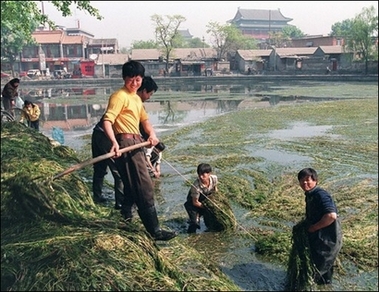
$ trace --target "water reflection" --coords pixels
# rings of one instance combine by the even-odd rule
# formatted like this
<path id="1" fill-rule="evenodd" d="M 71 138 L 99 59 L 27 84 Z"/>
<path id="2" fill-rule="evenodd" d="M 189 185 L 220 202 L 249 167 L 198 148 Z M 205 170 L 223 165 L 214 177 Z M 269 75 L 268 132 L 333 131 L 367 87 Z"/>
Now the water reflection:
<path id="1" fill-rule="evenodd" d="M 184 82 L 175 80 L 175 84 L 160 84 L 159 89 L 154 95 L 152 100 L 144 104 L 149 113 L 151 121 L 157 130 L 165 131 L 176 127 L 201 121 L 212 116 L 246 107 L 246 102 L 255 101 L 255 106 L 275 106 L 281 102 L 296 102 L 310 99 L 306 97 L 291 96 L 283 97 L 274 94 L 273 86 L 270 82 L 253 84 L 249 82 L 233 84 L 214 84 L 202 82 Z M 25 100 L 29 100 L 39 105 L 41 112 L 41 130 L 50 131 L 54 126 L 67 131 L 74 131 L 92 128 L 104 112 L 109 96 L 120 86 L 98 87 L 89 86 L 77 87 L 70 87 L 45 85 L 37 87 L 20 88 L 20 96 Z M 261 93 L 263 91 L 273 93 L 269 96 Z M 319 98 L 316 100 L 321 101 L 326 99 Z"/>
<path id="2" fill-rule="evenodd" d="M 214 100 L 210 101 L 200 101 L 178 102 L 171 101 L 149 102 L 145 104 L 146 109 L 149 113 L 150 119 L 153 125 L 158 128 L 168 126 L 176 126 L 198 122 L 206 118 L 227 112 L 237 110 L 238 106 L 241 101 L 231 100 Z M 41 119 L 42 129 L 46 130 L 50 130 L 54 127 L 58 127 L 66 131 L 74 131 L 86 129 L 93 126 L 99 120 L 106 108 L 107 103 L 97 104 L 89 104 L 84 101 L 79 104 L 71 104 L 52 103 L 44 101 L 36 102 L 41 110 Z"/>

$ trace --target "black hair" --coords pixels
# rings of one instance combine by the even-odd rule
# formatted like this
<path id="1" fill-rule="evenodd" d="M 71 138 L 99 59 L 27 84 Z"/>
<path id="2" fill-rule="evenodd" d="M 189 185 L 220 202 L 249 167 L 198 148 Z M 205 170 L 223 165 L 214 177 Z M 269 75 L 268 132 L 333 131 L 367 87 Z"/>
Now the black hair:
<path id="1" fill-rule="evenodd" d="M 155 93 L 158 89 L 158 87 L 156 83 L 151 76 L 145 76 L 143 79 L 142 83 L 140 87 L 137 91 L 138 92 L 143 91 L 145 89 L 147 93 L 154 91 Z"/>
<path id="2" fill-rule="evenodd" d="M 20 79 L 17 78 L 14 78 L 8 82 L 13 86 L 14 86 L 15 83 L 20 83 Z"/>
<path id="3" fill-rule="evenodd" d="M 212 168 L 209 164 L 205 163 L 202 163 L 198 165 L 197 170 L 197 174 L 200 175 L 204 174 L 205 173 L 210 173 L 212 172 Z"/>
<path id="4" fill-rule="evenodd" d="M 31 101 L 27 100 L 24 101 L 24 106 L 31 105 L 33 106 L 33 103 Z"/>
<path id="5" fill-rule="evenodd" d="M 132 77 L 139 76 L 144 77 L 145 72 L 145 68 L 144 67 L 140 62 L 134 61 L 127 61 L 122 67 L 122 78 L 124 79 L 127 77 Z"/>
<path id="6" fill-rule="evenodd" d="M 306 177 L 310 176 L 314 181 L 318 181 L 318 175 L 316 171 L 312 168 L 303 168 L 298 174 L 298 182 Z"/>

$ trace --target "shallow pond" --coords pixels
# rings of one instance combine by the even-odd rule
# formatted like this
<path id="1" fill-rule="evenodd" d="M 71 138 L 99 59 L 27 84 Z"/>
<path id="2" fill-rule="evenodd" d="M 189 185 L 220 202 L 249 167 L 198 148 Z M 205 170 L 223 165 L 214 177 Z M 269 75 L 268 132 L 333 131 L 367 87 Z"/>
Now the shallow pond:
<path id="1" fill-rule="evenodd" d="M 180 237 L 188 244 L 218 263 L 219 267 L 244 291 L 282 291 L 287 268 L 274 262 L 269 259 L 263 258 L 254 252 L 254 233 L 250 238 L 245 236 L 250 227 L 256 223 L 248 215 L 249 211 L 237 205 L 233 205 L 233 210 L 238 222 L 237 232 L 233 234 L 204 232 L 206 228 L 201 220 L 201 229 L 198 234 L 189 236 L 185 233 L 187 216 L 183 205 L 188 189 L 188 183 L 193 181 L 195 173 L 195 166 L 191 169 L 184 169 L 182 165 L 173 164 L 164 157 L 162 165 L 163 176 L 158 183 L 158 191 L 156 195 L 157 207 L 162 224 L 180 231 Z M 153 99 L 145 104 L 152 123 L 163 142 L 173 132 L 186 126 L 205 121 L 209 118 L 246 108 L 275 107 L 283 103 L 295 104 L 300 102 L 325 101 L 324 98 L 289 97 L 267 96 L 252 98 L 244 91 L 242 95 L 228 99 L 202 99 L 197 97 L 193 99 L 169 101 L 165 100 L 157 101 Z M 39 101 L 52 113 L 51 109 L 53 104 L 60 109 L 56 110 L 72 117 L 64 119 L 64 124 L 69 127 L 64 129 L 64 144 L 78 150 L 89 142 L 80 138 L 91 133 L 94 125 L 100 117 L 106 106 L 104 98 L 94 101 L 88 97 L 75 106 L 75 101 L 65 105 L 52 103 L 52 99 L 43 99 Z M 317 289 L 325 291 L 377 290 L 378 276 L 376 272 L 359 272 L 355 266 L 344 263 L 345 274 L 336 276 L 333 285 L 329 287 L 317 287 Z M 338 135 L 331 136 L 329 132 L 331 126 L 327 124 L 323 125 L 313 125 L 305 123 L 295 123 L 286 129 L 274 130 L 265 135 L 265 139 L 274 139 L 289 140 L 299 138 L 309 138 L 319 136 L 330 136 L 338 140 Z M 268 161 L 275 164 L 296 166 L 311 160 L 308 156 L 288 151 L 246 146 L 253 156 L 262 158 L 265 164 Z M 46 135 L 51 137 L 53 125 L 47 117 L 42 129 Z M 74 125 L 74 117 L 77 112 L 86 114 L 83 124 Z M 109 173 L 107 178 L 112 186 L 114 180 Z M 108 188 L 107 193 L 110 198 L 114 195 L 112 190 Z M 59 127 L 58 119 L 54 127 Z M 190 146 L 192 141 L 185 141 Z M 110 90 L 104 90 L 107 95 Z"/>

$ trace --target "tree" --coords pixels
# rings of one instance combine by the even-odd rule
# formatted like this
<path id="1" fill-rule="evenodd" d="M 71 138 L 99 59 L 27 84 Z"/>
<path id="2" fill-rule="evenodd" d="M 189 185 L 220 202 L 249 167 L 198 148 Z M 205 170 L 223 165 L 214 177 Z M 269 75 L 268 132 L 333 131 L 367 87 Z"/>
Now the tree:
<path id="1" fill-rule="evenodd" d="M 207 26 L 207 33 L 211 35 L 211 42 L 217 53 L 218 60 L 225 59 L 228 52 L 235 51 L 239 49 L 255 49 L 257 46 L 255 40 L 251 38 L 243 36 L 242 34 L 235 25 L 222 25 L 217 22 L 209 22 Z"/>
<path id="2" fill-rule="evenodd" d="M 345 40 L 345 46 L 347 50 L 354 52 L 355 56 L 359 56 L 365 63 L 365 74 L 368 74 L 368 62 L 371 60 L 378 60 L 378 50 L 376 41 L 378 36 L 378 17 L 374 6 L 367 8 L 363 8 L 361 12 L 354 19 L 347 19 L 332 25 L 332 29 L 331 36 L 342 36 Z"/>
<path id="3" fill-rule="evenodd" d="M 189 48 L 209 48 L 210 46 L 203 40 L 197 37 L 191 39 L 186 42 L 186 47 Z"/>
<path id="4" fill-rule="evenodd" d="M 278 48 L 283 47 L 291 46 L 291 40 L 294 38 L 299 38 L 304 37 L 305 34 L 299 29 L 295 26 L 291 25 L 286 25 L 288 26 L 283 27 L 281 31 L 269 32 L 269 44 L 274 46 Z"/>
<path id="5" fill-rule="evenodd" d="M 285 47 L 290 43 L 291 39 L 291 38 L 280 31 L 275 31 L 277 32 L 269 32 L 269 45 L 274 46 L 278 48 Z"/>
<path id="6" fill-rule="evenodd" d="M 38 6 L 39 1 L 1 1 L 1 57 L 9 61 L 11 65 L 12 75 L 14 75 L 14 62 L 21 52 L 23 47 L 28 44 L 34 44 L 35 42 L 32 36 L 33 31 L 41 24 L 48 24 L 50 27 L 55 28 L 55 23 L 48 18 L 48 16 L 42 13 Z M 91 16 L 94 16 L 101 21 L 102 17 L 98 10 L 90 5 L 90 1 L 50 1 L 62 14 L 64 17 L 72 15 L 70 8 L 71 4 L 76 5 L 76 9 L 88 11 Z"/>
<path id="7" fill-rule="evenodd" d="M 178 37 L 179 33 L 178 32 L 179 27 L 182 22 L 186 21 L 186 18 L 180 15 L 174 15 L 172 16 L 166 15 L 166 22 L 162 16 L 155 14 L 151 18 L 155 26 L 156 43 L 161 50 L 165 57 L 166 63 L 166 72 L 168 72 L 168 67 L 170 59 L 171 54 L 174 47 L 175 41 Z"/>
<path id="8" fill-rule="evenodd" d="M 368 8 L 363 8 L 362 12 L 355 17 L 352 24 L 351 33 L 346 43 L 347 47 L 351 49 L 354 52 L 359 53 L 360 56 L 365 63 L 365 74 L 369 73 L 368 72 L 368 62 L 376 58 L 377 59 L 378 50 L 376 41 L 374 44 L 373 37 L 377 40 L 378 34 L 378 17 L 375 8 L 372 6 Z"/>
<path id="9" fill-rule="evenodd" d="M 157 49 L 158 47 L 157 43 L 153 40 L 143 41 L 144 40 L 140 40 L 138 41 L 133 41 L 131 46 L 133 50 L 134 49 Z"/>
<path id="10" fill-rule="evenodd" d="M 345 37 L 346 37 L 350 34 L 353 24 L 353 20 L 351 19 L 347 19 L 340 22 L 338 22 L 332 25 L 332 30 L 330 34 L 330 36 Z"/>
<path id="11" fill-rule="evenodd" d="M 286 25 L 288 26 L 284 26 L 281 31 L 284 37 L 287 37 L 291 39 L 294 38 L 299 38 L 304 37 L 305 34 L 298 28 L 296 26 L 290 25 Z"/>

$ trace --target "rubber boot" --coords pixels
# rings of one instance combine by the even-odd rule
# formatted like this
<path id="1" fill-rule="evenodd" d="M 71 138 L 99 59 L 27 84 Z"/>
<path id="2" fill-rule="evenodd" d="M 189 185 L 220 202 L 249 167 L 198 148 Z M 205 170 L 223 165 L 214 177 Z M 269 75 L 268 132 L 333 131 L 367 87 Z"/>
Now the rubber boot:
<path id="1" fill-rule="evenodd" d="M 124 203 L 125 204 L 121 205 L 121 213 L 126 222 L 131 222 L 133 218 L 133 207 L 132 205 L 128 205 Z"/>
<path id="2" fill-rule="evenodd" d="M 156 206 L 152 206 L 152 207 L 142 210 L 138 210 L 138 212 L 144 226 L 149 234 L 156 240 L 168 241 L 168 240 L 172 239 L 177 236 L 177 232 L 168 231 L 164 230 L 159 227 L 159 224 L 157 214 L 155 207 Z"/>
<path id="3" fill-rule="evenodd" d="M 119 184 L 118 186 L 116 182 L 115 182 L 114 186 L 115 194 L 115 208 L 116 210 L 120 210 L 121 209 L 124 202 L 123 186 L 121 183 L 121 187 Z"/>
<path id="4" fill-rule="evenodd" d="M 200 215 L 197 211 L 193 210 L 192 206 L 186 202 L 184 205 L 185 205 L 185 208 L 189 216 L 189 226 L 187 230 L 187 233 L 196 233 L 196 229 L 200 229 Z"/>
<path id="5" fill-rule="evenodd" d="M 94 202 L 98 203 L 102 203 L 107 201 L 107 199 L 102 195 L 103 183 L 104 178 L 93 178 L 92 188 L 93 194 L 93 198 Z"/>

